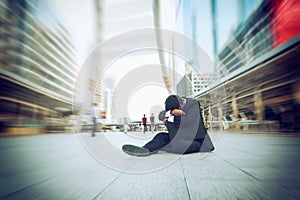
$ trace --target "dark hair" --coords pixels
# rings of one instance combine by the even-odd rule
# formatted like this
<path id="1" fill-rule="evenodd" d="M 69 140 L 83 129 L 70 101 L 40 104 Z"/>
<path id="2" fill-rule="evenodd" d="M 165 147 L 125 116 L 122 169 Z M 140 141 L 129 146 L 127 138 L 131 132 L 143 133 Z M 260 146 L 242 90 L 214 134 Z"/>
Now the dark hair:
<path id="1" fill-rule="evenodd" d="M 165 110 L 167 111 L 179 108 L 181 103 L 183 102 L 182 98 L 181 98 L 177 95 L 171 95 L 166 99 L 165 104 Z"/>
<path id="2" fill-rule="evenodd" d="M 158 119 L 162 121 L 164 120 L 166 112 L 165 110 L 164 110 L 160 112 L 158 116 Z"/>

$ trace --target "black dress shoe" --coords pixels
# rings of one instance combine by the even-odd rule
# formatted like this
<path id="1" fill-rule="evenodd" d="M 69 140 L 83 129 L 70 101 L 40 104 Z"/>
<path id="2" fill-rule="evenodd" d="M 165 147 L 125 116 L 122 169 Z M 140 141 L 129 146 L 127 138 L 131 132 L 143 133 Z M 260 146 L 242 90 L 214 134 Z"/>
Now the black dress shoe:
<path id="1" fill-rule="evenodd" d="M 148 156 L 152 154 L 148 148 L 136 146 L 128 144 L 124 145 L 122 147 L 123 152 L 127 153 L 128 155 L 137 156 Z"/>

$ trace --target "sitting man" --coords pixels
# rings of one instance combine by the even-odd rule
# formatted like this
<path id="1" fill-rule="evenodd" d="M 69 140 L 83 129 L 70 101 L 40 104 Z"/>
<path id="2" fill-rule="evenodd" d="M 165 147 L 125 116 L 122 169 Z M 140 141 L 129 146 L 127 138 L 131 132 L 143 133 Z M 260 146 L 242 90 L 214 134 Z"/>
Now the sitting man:
<path id="1" fill-rule="evenodd" d="M 122 146 L 122 150 L 126 153 L 133 156 L 147 156 L 156 153 L 160 150 L 172 153 L 181 154 L 185 154 L 199 152 L 209 152 L 214 150 L 214 147 L 209 136 L 205 127 L 203 121 L 201 114 L 200 105 L 199 101 L 189 98 L 181 98 L 176 95 L 170 95 L 165 102 L 165 111 L 162 111 L 159 115 L 160 120 L 163 120 L 168 130 L 168 133 L 164 132 L 159 133 L 150 141 L 142 147 L 137 146 L 128 144 Z"/>

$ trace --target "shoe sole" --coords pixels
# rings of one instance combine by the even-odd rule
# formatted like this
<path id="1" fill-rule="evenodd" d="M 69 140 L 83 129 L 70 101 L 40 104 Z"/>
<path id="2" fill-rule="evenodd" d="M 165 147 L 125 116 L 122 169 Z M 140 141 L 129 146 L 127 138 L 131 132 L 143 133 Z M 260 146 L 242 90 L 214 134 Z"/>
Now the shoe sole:
<path id="1" fill-rule="evenodd" d="M 139 147 L 132 145 L 124 145 L 122 148 L 123 152 L 124 152 L 129 155 L 134 156 L 143 157 L 151 155 L 151 152 L 135 152 L 133 151 L 137 151 L 141 149 L 141 147 Z"/>

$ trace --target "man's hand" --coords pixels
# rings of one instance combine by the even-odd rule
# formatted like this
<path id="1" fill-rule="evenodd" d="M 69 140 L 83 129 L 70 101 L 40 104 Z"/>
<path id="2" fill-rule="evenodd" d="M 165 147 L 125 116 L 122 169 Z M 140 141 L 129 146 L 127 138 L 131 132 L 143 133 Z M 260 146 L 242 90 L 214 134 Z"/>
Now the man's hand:
<path id="1" fill-rule="evenodd" d="M 166 116 L 166 119 L 165 117 L 163 121 L 165 126 L 167 125 L 168 118 Z"/>
<path id="2" fill-rule="evenodd" d="M 178 109 L 175 109 L 171 111 L 171 114 L 175 116 L 181 116 L 186 114 L 182 111 L 183 110 Z"/>

